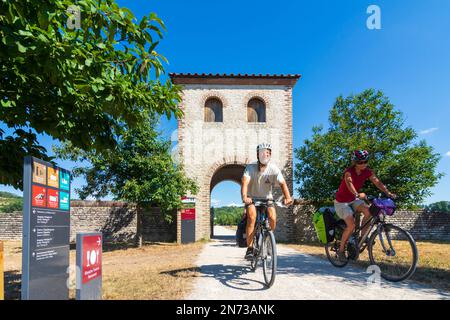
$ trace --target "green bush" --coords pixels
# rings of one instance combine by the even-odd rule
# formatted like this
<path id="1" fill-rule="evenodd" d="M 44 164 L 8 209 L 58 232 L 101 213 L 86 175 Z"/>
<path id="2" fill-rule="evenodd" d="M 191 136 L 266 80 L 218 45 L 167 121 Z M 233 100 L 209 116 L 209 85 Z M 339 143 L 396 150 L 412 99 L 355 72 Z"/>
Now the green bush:
<path id="1" fill-rule="evenodd" d="M 221 207 L 219 208 L 214 208 L 214 224 L 219 225 L 237 225 L 241 220 L 244 212 L 244 208 L 242 207 Z"/>
<path id="2" fill-rule="evenodd" d="M 8 199 L 8 201 L 1 205 L 0 206 L 0 212 L 3 213 L 9 213 L 15 211 L 22 211 L 23 205 L 23 200 L 20 198 L 14 198 L 12 199 Z"/>

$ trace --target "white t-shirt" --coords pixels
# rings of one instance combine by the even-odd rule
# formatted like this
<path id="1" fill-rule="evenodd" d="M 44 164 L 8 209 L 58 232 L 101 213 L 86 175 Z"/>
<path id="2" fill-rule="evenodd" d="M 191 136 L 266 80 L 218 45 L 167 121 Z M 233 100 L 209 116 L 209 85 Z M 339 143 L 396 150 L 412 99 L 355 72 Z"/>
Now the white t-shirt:
<path id="1" fill-rule="evenodd" d="M 264 171 L 260 172 L 257 161 L 247 165 L 243 175 L 251 180 L 249 182 L 247 196 L 251 198 L 262 199 L 273 199 L 272 191 L 273 185 L 279 185 L 285 181 L 280 169 L 276 165 L 271 162 L 269 162 Z"/>

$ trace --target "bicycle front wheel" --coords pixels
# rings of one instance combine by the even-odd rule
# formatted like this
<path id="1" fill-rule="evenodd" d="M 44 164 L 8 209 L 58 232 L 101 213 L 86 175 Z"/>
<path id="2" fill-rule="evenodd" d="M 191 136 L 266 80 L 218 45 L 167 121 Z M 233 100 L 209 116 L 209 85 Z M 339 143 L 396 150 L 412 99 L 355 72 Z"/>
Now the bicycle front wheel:
<path id="1" fill-rule="evenodd" d="M 369 245 L 368 250 L 369 258 L 372 264 L 377 265 L 380 269 L 381 277 L 389 281 L 396 282 L 408 279 L 416 270 L 418 259 L 418 251 L 415 241 L 409 233 L 399 227 L 389 224 L 384 224 L 372 234 L 369 240 Z"/>
<path id="2" fill-rule="evenodd" d="M 277 255 L 276 244 L 274 235 L 272 231 L 269 231 L 265 233 L 263 244 L 262 258 L 263 266 L 263 270 L 265 282 L 268 287 L 272 286 L 275 280 L 276 271 L 277 265 Z"/>

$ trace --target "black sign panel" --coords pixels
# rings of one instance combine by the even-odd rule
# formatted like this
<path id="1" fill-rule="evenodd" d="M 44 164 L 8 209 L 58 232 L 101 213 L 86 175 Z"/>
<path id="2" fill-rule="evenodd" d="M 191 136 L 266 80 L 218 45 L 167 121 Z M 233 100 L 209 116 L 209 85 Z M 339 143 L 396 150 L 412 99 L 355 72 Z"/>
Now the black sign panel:
<path id="1" fill-rule="evenodd" d="M 23 220 L 22 283 L 22 300 L 61 300 L 68 299 L 69 291 L 68 284 L 69 268 L 70 214 L 70 175 L 69 171 L 33 157 L 26 157 L 24 163 L 24 197 Z"/>

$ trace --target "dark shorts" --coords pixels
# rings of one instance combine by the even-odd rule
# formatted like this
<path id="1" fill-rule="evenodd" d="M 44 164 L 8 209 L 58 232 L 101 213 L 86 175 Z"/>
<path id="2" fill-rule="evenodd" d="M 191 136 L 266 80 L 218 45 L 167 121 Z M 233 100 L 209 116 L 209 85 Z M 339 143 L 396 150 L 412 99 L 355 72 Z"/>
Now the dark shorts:
<path id="1" fill-rule="evenodd" d="M 272 207 L 274 208 L 275 206 L 273 200 L 271 203 L 270 201 L 267 205 L 267 207 Z M 254 204 L 247 205 L 247 203 L 246 205 L 245 203 L 244 208 L 246 209 L 250 206 Z"/>

